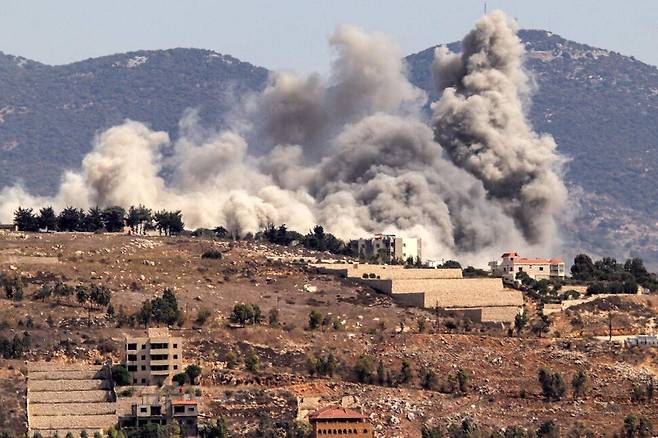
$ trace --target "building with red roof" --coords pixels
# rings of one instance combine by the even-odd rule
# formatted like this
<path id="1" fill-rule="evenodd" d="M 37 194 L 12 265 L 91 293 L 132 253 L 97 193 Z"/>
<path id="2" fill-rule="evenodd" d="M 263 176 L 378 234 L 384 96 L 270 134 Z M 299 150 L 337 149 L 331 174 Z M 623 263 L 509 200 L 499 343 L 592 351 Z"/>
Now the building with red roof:
<path id="1" fill-rule="evenodd" d="M 321 437 L 339 435 L 350 438 L 370 438 L 374 436 L 373 425 L 369 422 L 368 417 L 356 411 L 350 409 L 334 406 L 328 406 L 311 413 L 308 418 L 313 428 L 313 437 Z"/>
<path id="2" fill-rule="evenodd" d="M 494 261 L 489 264 L 493 272 L 500 275 L 509 280 L 516 280 L 516 275 L 520 272 L 524 272 L 530 277 L 536 280 L 565 278 L 566 273 L 565 268 L 565 264 L 560 258 L 527 258 L 523 257 L 517 252 L 510 251 L 502 254 L 502 262 Z"/>

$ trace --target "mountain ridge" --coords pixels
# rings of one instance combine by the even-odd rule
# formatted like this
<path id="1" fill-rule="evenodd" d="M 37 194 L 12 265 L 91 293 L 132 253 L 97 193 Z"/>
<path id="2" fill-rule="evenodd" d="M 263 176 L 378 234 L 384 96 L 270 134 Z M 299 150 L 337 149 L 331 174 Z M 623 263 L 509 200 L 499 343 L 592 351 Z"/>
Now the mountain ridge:
<path id="1" fill-rule="evenodd" d="M 658 71 L 656 67 L 618 53 L 567 40 L 549 31 L 533 29 L 518 32 L 527 49 L 526 66 L 537 85 L 528 116 L 537 131 L 550 133 L 556 140 L 559 151 L 570 159 L 565 171 L 566 181 L 580 206 L 576 219 L 566 226 L 568 237 L 578 249 L 598 255 L 641 256 L 654 266 L 658 265 Z M 263 90 L 269 71 L 229 55 L 205 49 L 174 48 L 158 50 L 141 50 L 87 59 L 68 64 L 52 66 L 18 56 L 0 53 L 0 187 L 23 180 L 28 189 L 41 194 L 53 193 L 63 169 L 77 168 L 97 132 L 129 118 L 144 122 L 175 137 L 181 116 L 187 108 L 199 108 L 202 122 L 220 128 L 232 106 L 246 94 Z M 405 57 L 410 81 L 427 92 L 431 101 L 438 99 L 429 73 L 436 45 Z M 460 42 L 446 44 L 452 51 L 459 51 Z"/>

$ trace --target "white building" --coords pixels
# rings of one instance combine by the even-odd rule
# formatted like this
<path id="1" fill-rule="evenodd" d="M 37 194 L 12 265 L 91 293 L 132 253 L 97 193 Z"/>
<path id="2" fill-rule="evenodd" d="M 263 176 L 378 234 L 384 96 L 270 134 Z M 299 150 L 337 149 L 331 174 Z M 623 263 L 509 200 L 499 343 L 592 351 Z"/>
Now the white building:
<path id="1" fill-rule="evenodd" d="M 381 263 L 389 263 L 394 260 L 401 261 L 406 261 L 410 258 L 415 261 L 421 259 L 421 239 L 417 238 L 399 237 L 389 234 L 377 234 L 371 238 L 359 239 L 357 248 L 359 258 L 365 259 L 366 261 L 375 260 Z"/>
<path id="2" fill-rule="evenodd" d="M 519 272 L 525 272 L 530 277 L 536 280 L 565 278 L 565 263 L 560 259 L 554 258 L 550 259 L 528 258 L 521 257 L 517 252 L 506 252 L 501 257 L 503 262 L 493 261 L 489 263 L 493 273 L 500 275 L 509 280 L 515 280 L 516 276 Z"/>

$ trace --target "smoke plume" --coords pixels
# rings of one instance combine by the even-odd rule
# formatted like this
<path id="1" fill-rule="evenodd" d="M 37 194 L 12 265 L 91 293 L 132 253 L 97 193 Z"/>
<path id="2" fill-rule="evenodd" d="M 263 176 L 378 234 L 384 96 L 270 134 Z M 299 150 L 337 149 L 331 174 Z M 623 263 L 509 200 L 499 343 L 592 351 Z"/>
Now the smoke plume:
<path id="1" fill-rule="evenodd" d="M 516 35 L 514 23 L 499 10 L 477 21 L 476 27 L 463 39 L 461 56 L 449 53 L 444 47 L 437 49 L 433 72 L 442 93 L 441 99 L 433 105 L 436 139 L 456 165 L 467 170 L 482 182 L 490 197 L 499 201 L 530 243 L 541 243 L 555 234 L 555 215 L 565 206 L 567 191 L 559 175 L 562 160 L 556 153 L 556 145 L 550 135 L 538 135 L 532 131 L 523 109 L 523 102 L 528 100 L 529 82 L 522 65 L 524 47 Z"/>
<path id="2" fill-rule="evenodd" d="M 551 137 L 534 133 L 523 112 L 529 93 L 528 79 L 522 68 L 523 50 L 512 24 L 502 12 L 495 12 L 480 19 L 464 40 L 460 56 L 438 48 L 433 73 L 443 96 L 433 106 L 433 127 L 423 122 L 422 109 L 427 95 L 408 82 L 400 50 L 387 36 L 342 25 L 329 40 L 337 55 L 327 80 L 319 75 L 301 77 L 290 72 L 274 73 L 262 94 L 249 97 L 233 116 L 234 129 L 215 131 L 202 127 L 194 110 L 186 113 L 180 123 L 180 136 L 175 141 L 139 122 L 127 121 L 98 135 L 79 171 L 64 173 L 58 193 L 50 198 L 32 196 L 18 185 L 0 190 L 0 220 L 9 221 L 16 206 L 35 207 L 51 204 L 54 208 L 145 204 L 156 209 L 181 209 L 188 228 L 224 226 L 238 234 L 260 231 L 271 222 L 304 232 L 319 223 L 341 238 L 348 239 L 383 231 L 423 238 L 424 257 L 460 257 L 463 261 L 480 262 L 504 248 L 546 248 L 556 240 L 555 219 L 562 209 L 567 192 L 560 179 L 561 160 Z"/>

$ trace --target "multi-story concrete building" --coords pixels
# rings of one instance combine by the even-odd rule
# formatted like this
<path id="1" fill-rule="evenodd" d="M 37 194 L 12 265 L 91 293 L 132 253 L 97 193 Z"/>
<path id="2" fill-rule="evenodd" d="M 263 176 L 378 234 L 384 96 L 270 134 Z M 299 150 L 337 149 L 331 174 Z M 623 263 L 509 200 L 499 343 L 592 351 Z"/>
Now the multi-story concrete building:
<path id="1" fill-rule="evenodd" d="M 506 252 L 501 257 L 503 262 L 493 261 L 489 263 L 493 273 L 499 275 L 508 280 L 514 281 L 518 272 L 524 272 L 532 278 L 536 280 L 556 278 L 564 278 L 566 274 L 565 271 L 565 263 L 560 259 L 555 258 L 551 259 L 527 258 L 522 257 L 516 252 Z"/>
<path id="2" fill-rule="evenodd" d="M 329 435 L 340 435 L 344 437 L 353 438 L 370 438 L 374 436 L 374 430 L 367 416 L 353 410 L 339 407 L 329 406 L 314 412 L 310 414 L 308 418 L 313 428 L 313 437 L 323 437 Z"/>
<path id="3" fill-rule="evenodd" d="M 182 337 L 171 337 L 167 328 L 149 328 L 146 337 L 126 337 L 125 344 L 125 364 L 134 384 L 143 385 L 156 385 L 171 384 L 173 375 L 183 372 L 182 365 Z"/>
<path id="4" fill-rule="evenodd" d="M 371 238 L 358 239 L 357 244 L 358 257 L 367 260 L 375 260 L 381 263 L 389 263 L 394 260 L 404 262 L 411 258 L 414 261 L 421 259 L 421 239 L 417 238 L 400 237 L 390 234 L 377 234 Z"/>

